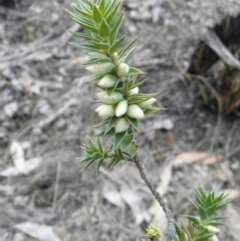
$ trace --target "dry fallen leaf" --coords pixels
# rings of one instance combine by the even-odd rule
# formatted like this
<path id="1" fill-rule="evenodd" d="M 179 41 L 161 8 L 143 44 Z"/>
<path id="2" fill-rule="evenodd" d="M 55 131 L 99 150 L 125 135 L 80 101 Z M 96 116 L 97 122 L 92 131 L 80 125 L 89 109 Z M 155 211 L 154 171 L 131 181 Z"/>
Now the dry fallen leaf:
<path id="1" fill-rule="evenodd" d="M 232 181 L 234 178 L 234 173 L 228 168 L 226 164 L 222 163 L 221 162 L 220 167 L 217 168 L 215 172 L 216 177 L 221 180 L 224 181 L 230 181 L 228 180 Z"/>
<path id="2" fill-rule="evenodd" d="M 176 164 L 180 164 L 187 163 L 185 164 L 199 163 L 207 165 L 212 165 L 216 163 L 217 162 L 223 161 L 224 157 L 225 156 L 219 155 L 213 155 L 208 153 L 202 152 L 185 152 L 187 153 L 182 153 L 178 155 L 174 158 L 174 163 Z"/>
<path id="3" fill-rule="evenodd" d="M 228 197 L 227 198 L 231 200 L 237 199 L 240 198 L 240 191 L 235 189 L 226 189 L 222 191 L 225 193 L 223 194 L 228 194 Z"/>
<path id="4" fill-rule="evenodd" d="M 150 208 L 149 211 L 152 215 L 152 222 L 150 222 L 154 225 L 157 225 L 161 230 L 164 234 L 167 229 L 168 222 L 166 218 L 165 214 L 162 208 L 156 200 L 154 200 L 153 203 Z M 157 188 L 157 190 L 163 197 L 167 192 L 172 176 L 172 164 L 170 163 L 165 167 L 161 173 L 160 183 L 159 184 Z"/>
<path id="5" fill-rule="evenodd" d="M 12 158 L 14 164 L 16 168 L 20 174 L 28 174 L 28 171 L 26 167 L 25 159 L 24 155 L 24 151 L 21 145 L 17 140 L 13 140 L 10 146 L 10 154 Z"/>
<path id="6" fill-rule="evenodd" d="M 35 158 L 33 158 L 25 162 L 26 172 L 29 173 L 35 170 L 40 167 L 41 163 L 42 163 L 42 159 L 37 157 Z M 4 177 L 17 176 L 24 174 L 18 169 L 19 168 L 13 166 L 13 167 L 6 168 L 6 169 L 0 172 L 0 176 Z"/>
<path id="7" fill-rule="evenodd" d="M 125 185 L 122 185 L 121 191 L 121 195 L 122 199 L 126 202 L 131 209 L 135 217 L 135 224 L 138 226 L 144 221 L 148 223 L 150 220 L 150 215 L 146 210 L 142 208 L 142 201 L 139 195 L 140 194 L 133 190 L 128 189 L 130 188 Z"/>
<path id="8" fill-rule="evenodd" d="M 140 224 L 144 221 L 148 222 L 150 221 L 150 217 L 149 213 L 142 208 L 142 201 L 139 195 L 140 194 L 133 190 L 128 189 L 130 188 L 125 185 L 122 185 L 121 190 L 119 191 L 104 189 L 103 195 L 105 199 L 114 205 L 119 206 L 117 207 L 122 207 L 124 202 L 129 206 L 132 211 L 136 221 L 135 220 L 136 226 Z"/>
<path id="9" fill-rule="evenodd" d="M 226 223 L 229 230 L 229 231 L 233 237 L 237 240 L 239 240 L 240 234 L 240 213 L 235 209 L 234 209 L 233 205 L 229 204 L 228 205 L 226 211 L 225 216 L 229 217 Z"/>
<path id="10" fill-rule="evenodd" d="M 56 235 L 54 232 L 52 227 L 35 223 L 29 222 L 26 222 L 22 223 L 15 225 L 15 228 L 28 235 L 40 241 L 61 241 Z"/>

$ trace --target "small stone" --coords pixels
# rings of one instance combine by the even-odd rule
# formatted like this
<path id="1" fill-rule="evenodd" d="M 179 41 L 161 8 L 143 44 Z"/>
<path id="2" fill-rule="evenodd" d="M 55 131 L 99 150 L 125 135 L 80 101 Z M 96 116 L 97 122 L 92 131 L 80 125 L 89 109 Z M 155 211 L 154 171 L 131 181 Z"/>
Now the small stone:
<path id="1" fill-rule="evenodd" d="M 72 234 L 65 228 L 67 227 L 62 226 L 55 230 L 55 232 L 60 238 L 61 236 L 61 240 L 64 241 L 72 241 L 73 239 Z"/>
<path id="2" fill-rule="evenodd" d="M 47 143 L 49 139 L 48 135 L 43 133 L 43 135 L 42 133 L 39 137 L 39 142 L 42 144 L 46 143 L 46 141 Z"/>
<path id="3" fill-rule="evenodd" d="M 7 134 L 4 130 L 0 130 L 0 146 L 2 147 L 6 147 L 7 146 L 9 142 L 9 138 Z"/>
<path id="4" fill-rule="evenodd" d="M 18 104 L 17 102 L 13 102 L 4 106 L 4 111 L 6 115 L 7 116 L 11 118 L 17 113 L 18 109 Z"/>
<path id="5" fill-rule="evenodd" d="M 19 207 L 25 207 L 27 204 L 29 200 L 30 199 L 26 196 L 24 196 L 18 195 L 20 196 L 16 196 L 13 201 L 14 206 Z"/>
<path id="6" fill-rule="evenodd" d="M 13 236 L 13 241 L 26 241 L 26 236 L 22 233 L 19 232 L 15 233 L 14 238 Z"/>
<path id="7" fill-rule="evenodd" d="M 66 130 L 67 124 L 66 120 L 62 119 L 58 120 L 60 121 L 57 121 L 56 125 L 56 129 L 60 131 L 63 131 L 65 128 Z"/>

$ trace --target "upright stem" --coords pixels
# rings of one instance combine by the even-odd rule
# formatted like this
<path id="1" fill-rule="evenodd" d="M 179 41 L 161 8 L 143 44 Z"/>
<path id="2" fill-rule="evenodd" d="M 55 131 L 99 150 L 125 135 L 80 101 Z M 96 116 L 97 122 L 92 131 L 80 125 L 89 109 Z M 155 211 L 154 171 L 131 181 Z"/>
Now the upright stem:
<path id="1" fill-rule="evenodd" d="M 168 207 L 166 202 L 163 199 L 159 192 L 157 192 L 155 187 L 153 185 L 149 180 L 145 172 L 144 168 L 138 155 L 135 155 L 133 159 L 133 160 L 137 167 L 142 178 L 149 189 L 158 202 L 161 207 L 162 207 L 168 221 L 167 238 L 168 241 L 172 241 L 175 233 L 175 229 L 174 220 L 172 213 Z"/>

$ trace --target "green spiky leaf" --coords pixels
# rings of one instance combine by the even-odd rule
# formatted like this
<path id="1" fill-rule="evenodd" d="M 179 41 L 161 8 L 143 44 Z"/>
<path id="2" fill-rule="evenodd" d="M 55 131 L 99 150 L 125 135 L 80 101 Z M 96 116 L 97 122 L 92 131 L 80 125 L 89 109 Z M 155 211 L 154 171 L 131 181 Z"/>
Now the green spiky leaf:
<path id="1" fill-rule="evenodd" d="M 145 74 L 145 73 L 138 69 L 133 67 L 130 67 L 128 73 L 123 77 L 133 76 L 134 75 L 138 75 Z"/>
<path id="2" fill-rule="evenodd" d="M 98 33 L 101 38 L 103 39 L 107 39 L 110 33 L 110 31 L 109 27 L 104 18 L 103 17 L 99 28 L 99 29 Z"/>
<path id="3" fill-rule="evenodd" d="M 119 17 L 115 24 L 114 25 L 111 30 L 111 32 L 109 36 L 109 40 L 111 44 L 114 42 L 117 36 L 119 31 L 124 19 L 124 13 L 122 13 Z"/>
<path id="4" fill-rule="evenodd" d="M 88 83 L 94 81 L 95 81 L 103 77 L 103 75 L 93 75 L 89 77 L 87 77 L 84 81 L 84 83 Z"/>
<path id="5" fill-rule="evenodd" d="M 113 128 L 114 128 L 116 123 L 118 119 L 119 118 L 115 116 L 111 118 L 105 131 L 105 133 L 106 133 Z"/>
<path id="6" fill-rule="evenodd" d="M 114 150 L 115 150 L 121 145 L 121 141 L 122 142 L 126 132 L 119 132 L 121 133 L 116 133 L 114 138 L 113 149 Z"/>
<path id="7" fill-rule="evenodd" d="M 133 48 L 135 43 L 138 38 L 139 37 L 135 37 L 135 38 L 120 50 L 118 54 L 119 54 L 119 58 L 121 58 L 129 51 Z"/>
<path id="8" fill-rule="evenodd" d="M 131 157 L 134 157 L 136 154 L 138 150 L 138 147 L 136 145 L 132 144 L 128 146 L 125 150 Z"/>
<path id="9" fill-rule="evenodd" d="M 133 128 L 139 132 L 140 132 L 138 121 L 138 120 L 127 116 L 126 118 L 127 118 L 129 122 L 133 127 Z"/>
<path id="10" fill-rule="evenodd" d="M 100 24 L 102 20 L 102 15 L 99 9 L 96 5 L 93 5 L 93 11 L 92 16 L 94 21 L 98 24 Z"/>
<path id="11" fill-rule="evenodd" d="M 111 46 L 108 52 L 109 52 L 110 55 L 113 55 L 124 41 L 126 36 L 127 35 L 123 35 L 122 37 L 115 42 Z"/>
<path id="12" fill-rule="evenodd" d="M 132 143 L 134 138 L 132 134 L 126 134 L 123 139 L 121 145 L 121 149 L 124 150 L 125 149 Z"/>
<path id="13" fill-rule="evenodd" d="M 79 37 L 89 40 L 93 39 L 92 38 L 90 35 L 82 34 L 84 33 L 75 32 L 68 30 L 67 30 L 69 33 L 77 37 Z"/>
<path id="14" fill-rule="evenodd" d="M 88 44 L 81 44 L 77 43 L 69 42 L 69 44 L 78 48 L 84 49 L 89 51 L 101 53 L 101 50 L 94 45 Z"/>

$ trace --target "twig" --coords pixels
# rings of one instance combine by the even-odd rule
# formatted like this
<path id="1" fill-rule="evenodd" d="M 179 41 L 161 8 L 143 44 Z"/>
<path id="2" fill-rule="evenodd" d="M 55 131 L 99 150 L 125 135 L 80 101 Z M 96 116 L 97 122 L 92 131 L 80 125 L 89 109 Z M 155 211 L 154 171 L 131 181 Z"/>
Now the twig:
<path id="1" fill-rule="evenodd" d="M 54 190 L 54 194 L 52 208 L 52 212 L 53 214 L 56 208 L 56 205 L 58 194 L 59 183 L 61 171 L 61 162 L 58 162 L 57 173 L 56 178 L 56 182 Z"/>
<path id="2" fill-rule="evenodd" d="M 160 193 L 156 191 L 156 189 L 153 185 L 149 180 L 145 172 L 144 168 L 138 155 L 135 155 L 133 159 L 133 160 L 137 167 L 141 176 L 141 177 L 147 186 L 162 208 L 166 215 L 166 217 L 168 221 L 167 240 L 170 241 L 172 241 L 175 233 L 175 230 L 174 219 L 172 214 L 166 203 L 161 196 Z"/>
<path id="3" fill-rule="evenodd" d="M 215 34 L 213 30 L 209 29 L 207 29 L 207 32 L 203 39 L 204 43 L 210 47 L 224 62 L 233 67 L 237 69 L 240 69 L 240 64 L 239 60 L 234 57 L 233 55 L 221 41 L 217 35 Z"/>

